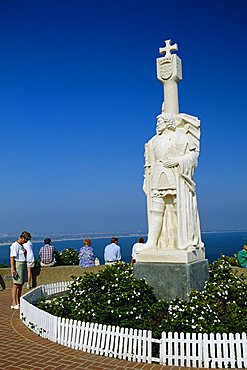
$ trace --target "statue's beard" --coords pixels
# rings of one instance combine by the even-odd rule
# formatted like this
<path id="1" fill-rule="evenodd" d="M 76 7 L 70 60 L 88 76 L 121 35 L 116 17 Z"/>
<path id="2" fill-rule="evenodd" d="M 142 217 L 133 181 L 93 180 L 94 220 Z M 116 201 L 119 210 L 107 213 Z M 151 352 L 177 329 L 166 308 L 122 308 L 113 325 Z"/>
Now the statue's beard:
<path id="1" fill-rule="evenodd" d="M 172 123 L 168 123 L 167 125 L 167 129 L 174 131 L 175 131 L 175 125 Z"/>
<path id="2" fill-rule="evenodd" d="M 156 128 L 156 131 L 158 135 L 161 135 L 166 129 L 168 130 L 175 131 L 176 127 L 174 123 L 166 123 L 166 126 L 161 128 Z"/>

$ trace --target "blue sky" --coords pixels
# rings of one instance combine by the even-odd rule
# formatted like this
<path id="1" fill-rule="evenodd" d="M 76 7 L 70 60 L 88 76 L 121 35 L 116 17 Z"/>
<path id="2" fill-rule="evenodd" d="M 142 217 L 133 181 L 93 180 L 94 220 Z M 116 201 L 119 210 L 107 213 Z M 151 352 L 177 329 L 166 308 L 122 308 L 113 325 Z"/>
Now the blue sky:
<path id="1" fill-rule="evenodd" d="M 247 228 L 246 156 L 247 120 L 246 87 L 247 31 L 246 26 L 247 4 L 245 0 L 192 1 L 172 0 L 136 1 L 44 0 L 0 0 L 0 117 L 1 150 L 0 173 L 0 232 L 20 231 L 25 228 L 33 232 L 109 232 L 146 230 L 146 199 L 142 191 L 144 143 L 155 133 L 155 116 L 160 113 L 163 96 L 162 86 L 156 78 L 155 60 L 159 55 L 158 50 L 169 37 L 180 46 L 178 53 L 183 63 L 183 79 L 179 85 L 180 112 L 196 115 L 201 119 L 201 151 L 196 176 L 198 199 L 202 230 Z"/>

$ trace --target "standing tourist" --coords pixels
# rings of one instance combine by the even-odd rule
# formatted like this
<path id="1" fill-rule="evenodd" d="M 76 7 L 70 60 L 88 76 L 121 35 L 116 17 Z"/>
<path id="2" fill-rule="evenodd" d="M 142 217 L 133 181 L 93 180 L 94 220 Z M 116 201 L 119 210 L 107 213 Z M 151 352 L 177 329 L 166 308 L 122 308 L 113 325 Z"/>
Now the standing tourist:
<path id="1" fill-rule="evenodd" d="M 55 258 L 57 251 L 54 246 L 51 245 L 51 239 L 49 238 L 45 238 L 44 241 L 45 245 L 41 247 L 40 252 L 39 250 L 40 264 L 43 267 L 50 267 L 54 266 L 56 262 Z"/>
<path id="2" fill-rule="evenodd" d="M 132 266 L 136 261 L 137 256 L 136 255 L 136 249 L 137 251 L 139 246 L 140 247 L 142 248 L 144 243 L 144 238 L 142 237 L 140 238 L 139 238 L 135 244 L 134 244 L 132 248 L 132 252 L 130 264 Z"/>
<path id="3" fill-rule="evenodd" d="M 238 261 L 240 266 L 244 268 L 247 268 L 247 246 L 245 243 L 242 247 L 242 250 L 238 252 L 237 257 Z"/>
<path id="4" fill-rule="evenodd" d="M 118 245 L 118 238 L 114 237 L 112 237 L 111 242 L 111 244 L 107 245 L 105 248 L 104 255 L 105 263 L 106 265 L 115 263 L 116 262 L 121 260 L 121 251 L 119 246 Z"/>
<path id="5" fill-rule="evenodd" d="M 28 242 L 31 238 L 31 234 L 27 231 L 23 231 L 20 236 L 19 239 L 10 246 L 10 259 L 11 271 L 13 280 L 12 297 L 12 302 L 11 309 L 19 309 L 20 299 L 22 291 L 22 287 L 27 278 L 27 272 L 26 255 L 27 253 L 23 245 Z"/>
<path id="6" fill-rule="evenodd" d="M 84 246 L 80 248 L 79 255 L 79 266 L 82 267 L 91 267 L 95 266 L 95 256 L 93 248 L 91 247 L 91 243 L 90 239 L 84 239 Z"/>
<path id="7" fill-rule="evenodd" d="M 31 240 L 28 240 L 28 242 L 23 245 L 23 246 L 27 252 L 26 258 L 27 264 L 28 279 L 27 284 L 27 289 L 31 289 L 32 271 L 33 266 L 34 268 L 35 262 L 33 250 L 33 246 Z M 31 235 L 30 238 L 31 239 Z"/>

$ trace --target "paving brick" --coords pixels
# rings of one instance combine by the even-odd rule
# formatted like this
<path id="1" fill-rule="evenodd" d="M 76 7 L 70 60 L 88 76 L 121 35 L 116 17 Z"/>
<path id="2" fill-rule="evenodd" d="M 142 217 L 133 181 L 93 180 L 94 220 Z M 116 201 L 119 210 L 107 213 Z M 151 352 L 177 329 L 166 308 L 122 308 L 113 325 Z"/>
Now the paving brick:
<path id="1" fill-rule="evenodd" d="M 143 365 L 143 363 L 135 363 L 134 368 L 135 369 L 142 369 Z"/>
<path id="2" fill-rule="evenodd" d="M 90 370 L 113 370 L 134 369 L 157 370 L 170 370 L 174 367 L 151 364 L 140 364 L 92 354 L 62 346 L 47 340 L 35 334 L 28 329 L 19 318 L 19 311 L 10 309 L 11 301 L 11 289 L 0 291 L 0 310 L 1 314 L 0 327 L 0 346 L 1 350 L 0 359 L 0 369 L 13 370 L 67 370 L 71 369 Z M 176 367 L 176 370 L 181 368 Z"/>
<path id="3" fill-rule="evenodd" d="M 1 360 L 1 357 L 0 359 L 0 369 L 4 369 L 11 364 L 9 361 L 5 360 Z M 11 363 L 14 365 L 14 362 Z"/>

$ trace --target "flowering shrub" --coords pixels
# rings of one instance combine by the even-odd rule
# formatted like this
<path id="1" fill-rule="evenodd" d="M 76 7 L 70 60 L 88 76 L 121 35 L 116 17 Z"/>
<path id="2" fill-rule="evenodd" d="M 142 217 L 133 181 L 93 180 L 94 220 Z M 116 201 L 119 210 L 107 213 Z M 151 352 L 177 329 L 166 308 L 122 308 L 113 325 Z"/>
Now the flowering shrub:
<path id="1" fill-rule="evenodd" d="M 210 276 L 204 287 L 203 291 L 190 290 L 189 301 L 175 299 L 169 303 L 162 301 L 153 306 L 150 312 L 150 317 L 145 323 L 146 329 L 152 329 L 155 335 L 159 337 L 162 331 L 195 332 L 218 333 L 229 332 L 233 333 L 247 331 L 247 294 L 246 283 L 243 277 L 237 277 L 233 272 L 230 264 L 225 256 L 223 256 L 211 264 L 209 268 Z"/>
<path id="2" fill-rule="evenodd" d="M 133 270 L 127 264 L 119 263 L 107 267 L 97 274 L 91 273 L 87 273 L 83 276 L 79 277 L 71 284 L 69 292 L 66 296 L 39 302 L 38 307 L 55 315 L 85 321 L 130 327 L 140 326 L 143 322 L 143 318 L 147 315 L 150 307 L 156 300 L 152 287 L 146 284 L 144 279 L 138 280 L 133 277 Z"/>
<path id="3" fill-rule="evenodd" d="M 57 264 L 60 265 L 78 265 L 79 263 L 79 252 L 76 250 L 72 248 L 67 248 L 62 251 L 63 252 L 58 252 L 58 255 L 56 256 Z"/>
<path id="4" fill-rule="evenodd" d="M 89 273 L 81 277 L 76 278 L 66 296 L 39 302 L 39 307 L 55 315 L 85 321 L 116 325 L 135 328 L 152 330 L 155 337 L 160 337 L 162 331 L 195 332 L 217 333 L 228 332 L 234 333 L 247 331 L 247 294 L 246 283 L 243 278 L 235 275 L 227 258 L 223 256 L 218 260 L 212 263 L 209 270 L 210 276 L 202 291 L 191 290 L 188 301 L 176 298 L 170 302 L 164 301 L 157 301 L 153 293 L 153 288 L 146 284 L 144 280 L 134 280 L 132 269 L 126 265 L 120 264 L 109 266 L 97 274 Z"/>
<path id="5" fill-rule="evenodd" d="M 237 258 L 237 253 L 234 253 L 233 256 L 225 256 L 223 257 L 227 260 L 225 261 L 228 261 L 231 266 L 240 266 Z"/>

